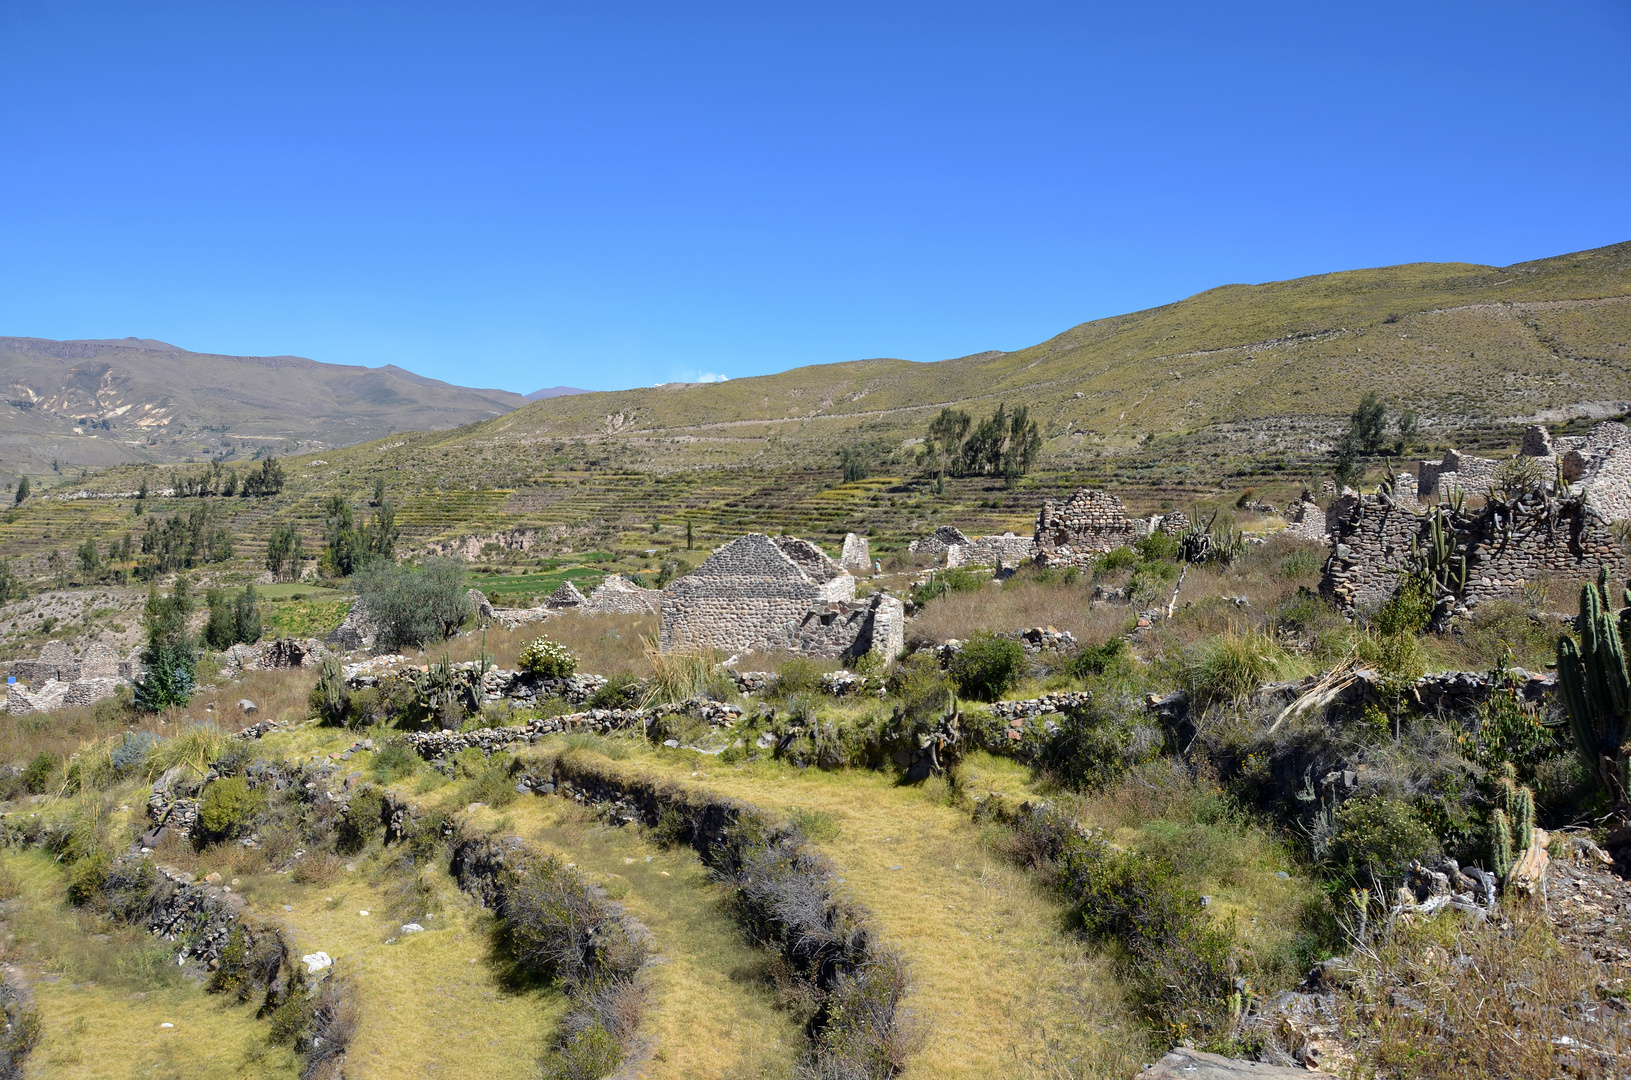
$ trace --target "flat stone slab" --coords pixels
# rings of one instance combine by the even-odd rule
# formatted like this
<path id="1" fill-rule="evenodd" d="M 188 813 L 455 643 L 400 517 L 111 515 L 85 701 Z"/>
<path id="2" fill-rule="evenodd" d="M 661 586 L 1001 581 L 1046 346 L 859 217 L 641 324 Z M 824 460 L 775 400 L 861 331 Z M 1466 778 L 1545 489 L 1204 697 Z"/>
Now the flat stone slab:
<path id="1" fill-rule="evenodd" d="M 1227 1058 L 1217 1055 L 1184 1048 L 1175 1048 L 1157 1062 L 1137 1074 L 1137 1080 L 1310 1080 L 1326 1074 L 1316 1071 Z"/>

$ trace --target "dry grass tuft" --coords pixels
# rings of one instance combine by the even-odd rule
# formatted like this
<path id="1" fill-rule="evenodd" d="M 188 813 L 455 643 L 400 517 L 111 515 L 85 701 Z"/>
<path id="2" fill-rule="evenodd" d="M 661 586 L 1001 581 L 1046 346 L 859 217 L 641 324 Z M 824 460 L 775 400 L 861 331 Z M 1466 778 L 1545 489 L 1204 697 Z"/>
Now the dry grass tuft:
<path id="1" fill-rule="evenodd" d="M 1354 1055 L 1356 1075 L 1417 1080 L 1471 1080 L 1494 1077 L 1545 1080 L 1560 1076 L 1604 1076 L 1618 1073 L 1631 1053 L 1631 1017 L 1621 999 L 1626 986 L 1603 968 L 1557 940 L 1542 913 L 1520 906 L 1503 908 L 1496 921 L 1468 925 L 1453 917 L 1396 923 L 1392 930 L 1350 956 L 1356 973 L 1345 995 L 1344 1033 L 1351 1033 L 1344 1049 Z"/>

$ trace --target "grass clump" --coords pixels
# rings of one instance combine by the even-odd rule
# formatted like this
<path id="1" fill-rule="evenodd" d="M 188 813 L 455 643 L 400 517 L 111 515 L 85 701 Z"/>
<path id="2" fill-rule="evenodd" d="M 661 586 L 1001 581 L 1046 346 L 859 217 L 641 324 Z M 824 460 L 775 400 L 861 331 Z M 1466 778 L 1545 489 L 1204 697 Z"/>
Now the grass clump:
<path id="1" fill-rule="evenodd" d="M 245 831 L 265 805 L 265 793 L 257 789 L 252 789 L 242 777 L 232 776 L 215 779 L 207 786 L 199 808 L 198 825 L 201 837 L 208 841 L 220 841 L 230 839 Z"/>
<path id="2" fill-rule="evenodd" d="M 1288 665 L 1289 656 L 1277 642 L 1257 630 L 1231 630 L 1204 640 L 1191 649 L 1181 672 L 1181 679 L 1194 699 L 1201 704 L 1220 702 L 1243 702 L 1262 685 L 1278 676 Z"/>

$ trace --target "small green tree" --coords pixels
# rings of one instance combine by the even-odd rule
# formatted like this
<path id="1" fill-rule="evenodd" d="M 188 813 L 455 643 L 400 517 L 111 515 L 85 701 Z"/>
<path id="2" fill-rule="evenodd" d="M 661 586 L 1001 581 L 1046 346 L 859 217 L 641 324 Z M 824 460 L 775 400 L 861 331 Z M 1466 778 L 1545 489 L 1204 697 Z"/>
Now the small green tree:
<path id="1" fill-rule="evenodd" d="M 14 501 L 14 505 L 20 505 L 29 497 L 30 491 L 30 480 L 25 476 L 18 481 Z"/>
<path id="2" fill-rule="evenodd" d="M 837 451 L 845 483 L 852 483 L 866 478 L 869 474 L 869 465 L 866 454 L 860 447 L 846 446 Z"/>
<path id="3" fill-rule="evenodd" d="M 1395 443 L 1395 453 L 1402 455 L 1414 442 L 1418 432 L 1418 416 L 1414 409 L 1406 407 L 1395 415 L 1395 424 L 1398 437 Z"/>
<path id="4" fill-rule="evenodd" d="M 157 712 L 171 706 L 184 706 L 191 698 L 196 686 L 196 649 L 186 626 L 193 607 L 191 583 L 185 574 L 176 577 L 170 597 L 161 596 L 155 587 L 151 585 L 143 617 L 147 640 L 141 654 L 143 672 L 135 686 L 135 704 L 142 711 Z"/>
<path id="5" fill-rule="evenodd" d="M 234 636 L 237 642 L 251 644 L 259 641 L 262 636 L 262 622 L 256 595 L 252 583 L 236 598 L 234 605 Z"/>
<path id="6" fill-rule="evenodd" d="M 1378 454 L 1385 443 L 1387 406 L 1378 393 L 1373 391 L 1366 394 L 1350 418 L 1349 431 L 1361 451 L 1368 455 Z"/>

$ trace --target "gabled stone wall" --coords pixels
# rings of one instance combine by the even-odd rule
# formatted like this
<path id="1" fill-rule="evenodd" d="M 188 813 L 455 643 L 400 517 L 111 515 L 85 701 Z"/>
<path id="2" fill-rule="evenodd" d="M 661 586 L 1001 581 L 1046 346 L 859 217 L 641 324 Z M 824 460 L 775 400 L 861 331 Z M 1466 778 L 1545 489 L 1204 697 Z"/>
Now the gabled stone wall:
<path id="1" fill-rule="evenodd" d="M 662 591 L 642 588 L 614 573 L 605 578 L 575 609 L 582 614 L 655 614 L 661 611 Z"/>
<path id="2" fill-rule="evenodd" d="M 849 532 L 845 537 L 839 562 L 842 567 L 853 574 L 873 572 L 873 561 L 870 551 L 868 538 Z"/>
<path id="3" fill-rule="evenodd" d="M 663 595 L 661 641 L 663 649 L 714 648 L 729 651 L 786 651 L 819 656 L 841 656 L 870 651 L 900 650 L 904 629 L 904 608 L 897 599 L 882 595 L 855 600 L 855 579 L 812 544 L 796 538 L 748 534 L 715 551 L 696 571 L 669 584 Z"/>
<path id="4" fill-rule="evenodd" d="M 1086 569 L 1092 566 L 1098 555 L 1122 546 L 1129 546 L 1148 533 L 1148 523 L 1141 519 L 1130 519 L 1119 497 L 1105 491 L 1078 489 L 1068 501 L 1045 500 L 1038 516 L 1033 541 L 1036 562 L 1045 566 L 1075 566 Z"/>
<path id="5" fill-rule="evenodd" d="M 911 554 L 933 558 L 940 558 L 953 546 L 969 546 L 972 542 L 969 537 L 953 526 L 941 525 L 929 536 L 911 542 L 907 548 Z"/>

